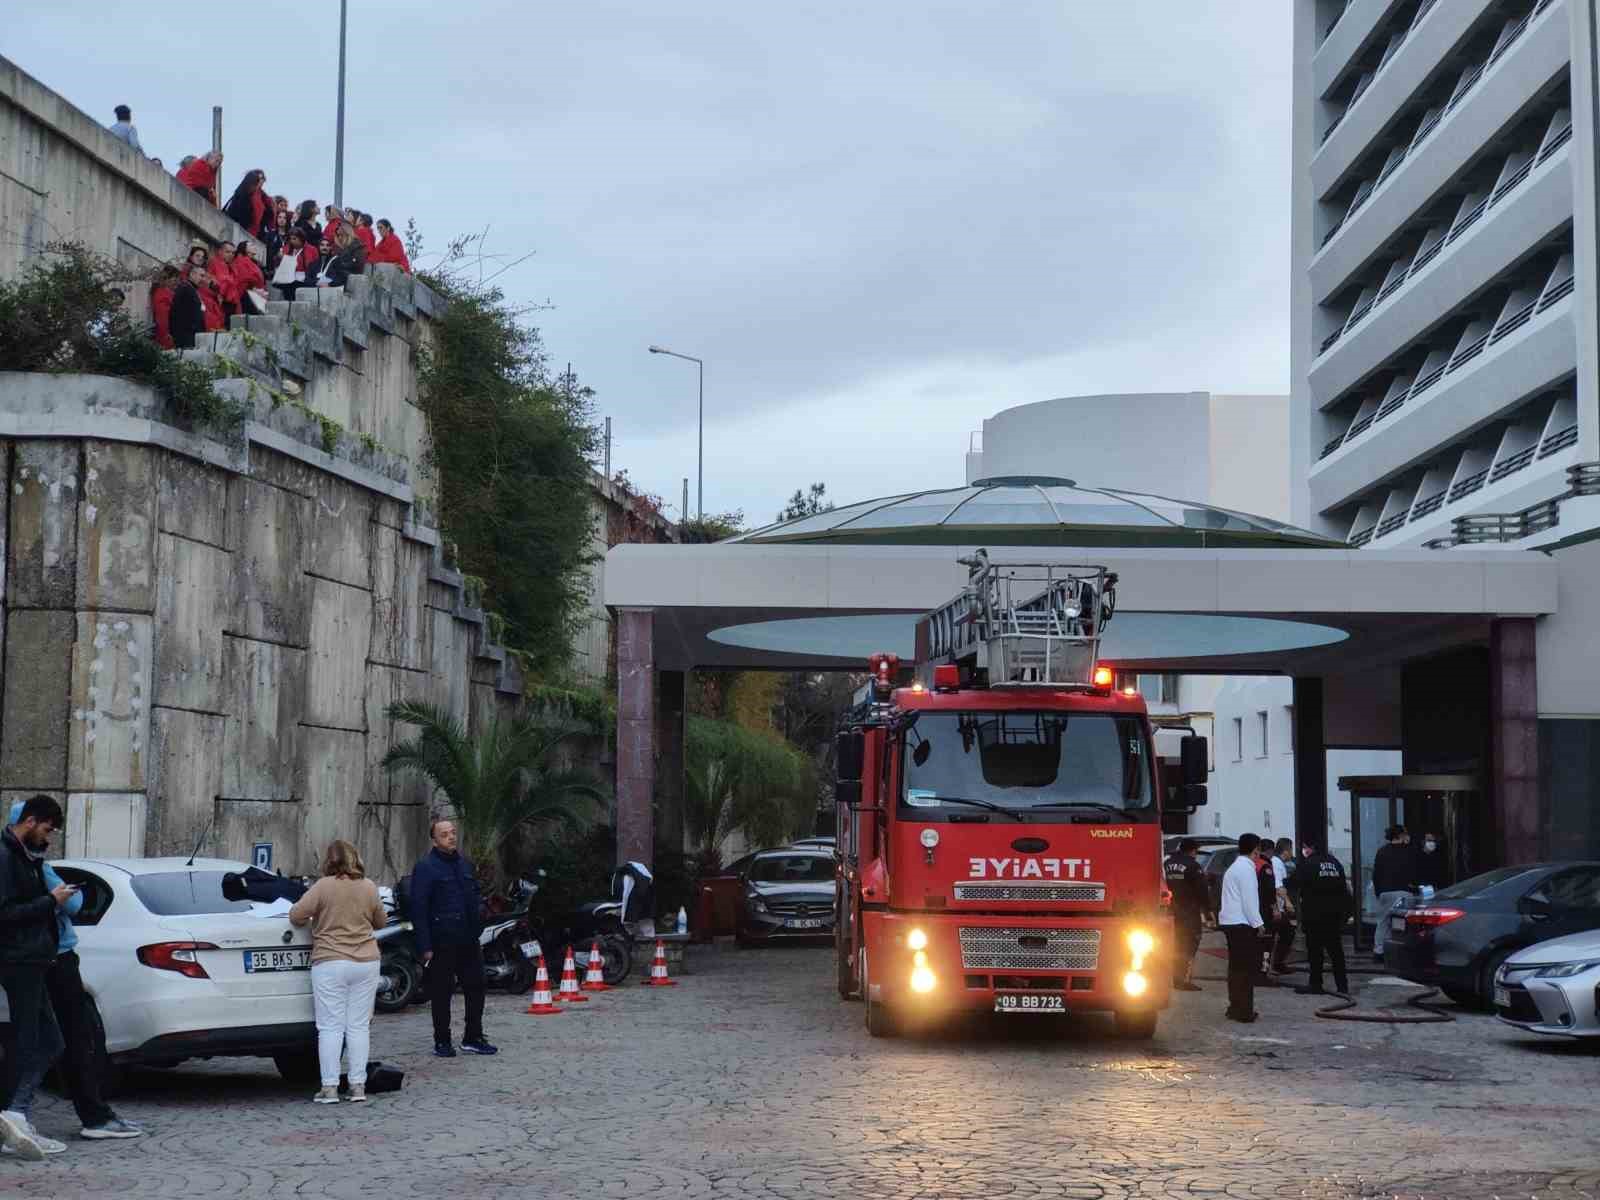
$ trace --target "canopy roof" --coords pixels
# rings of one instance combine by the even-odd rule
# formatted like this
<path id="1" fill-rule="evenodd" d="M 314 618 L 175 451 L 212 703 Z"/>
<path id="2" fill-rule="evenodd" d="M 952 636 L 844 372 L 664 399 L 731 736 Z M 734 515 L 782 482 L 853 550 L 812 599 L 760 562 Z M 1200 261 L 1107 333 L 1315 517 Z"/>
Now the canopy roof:
<path id="1" fill-rule="evenodd" d="M 927 545 L 1097 546 L 1219 548 L 1282 546 L 1341 549 L 1345 544 L 1278 521 L 1206 505 L 1120 489 L 1091 487 L 1053 476 L 1008 476 L 980 480 L 966 487 L 927 490 L 856 503 L 811 516 L 771 525 L 728 539 L 734 543 L 825 543 Z"/>

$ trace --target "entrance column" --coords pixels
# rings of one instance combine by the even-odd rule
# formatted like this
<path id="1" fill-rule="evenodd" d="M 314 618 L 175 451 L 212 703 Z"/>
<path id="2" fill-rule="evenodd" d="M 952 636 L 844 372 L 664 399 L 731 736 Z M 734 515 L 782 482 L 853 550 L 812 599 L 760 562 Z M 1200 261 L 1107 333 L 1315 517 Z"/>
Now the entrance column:
<path id="1" fill-rule="evenodd" d="M 630 860 L 653 864 L 653 806 L 655 778 L 655 676 L 653 654 L 653 609 L 623 608 L 617 610 L 617 667 L 618 689 L 617 743 L 617 852 L 619 865 Z"/>
<path id="2" fill-rule="evenodd" d="M 656 674 L 658 694 L 655 721 L 658 756 L 655 781 L 658 815 L 657 842 L 664 851 L 676 854 L 684 849 L 685 808 L 684 803 L 685 732 L 685 701 L 686 671 L 658 670 Z"/>
<path id="3" fill-rule="evenodd" d="M 1490 761 L 1489 796 L 1493 826 L 1503 849 L 1505 866 L 1532 863 L 1541 859 L 1535 621 L 1530 618 L 1498 618 L 1490 624 Z"/>
<path id="4" fill-rule="evenodd" d="M 1327 774 L 1326 763 L 1324 686 L 1321 677 L 1297 678 L 1293 679 L 1293 711 L 1294 793 L 1296 856 L 1302 842 L 1309 840 L 1324 850 L 1328 850 Z"/>

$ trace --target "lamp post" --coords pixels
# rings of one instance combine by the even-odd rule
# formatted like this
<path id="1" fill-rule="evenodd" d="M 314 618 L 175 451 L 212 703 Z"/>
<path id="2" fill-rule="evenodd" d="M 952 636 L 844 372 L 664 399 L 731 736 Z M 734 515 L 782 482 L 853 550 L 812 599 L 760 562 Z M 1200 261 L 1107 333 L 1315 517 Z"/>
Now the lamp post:
<path id="1" fill-rule="evenodd" d="M 342 191 L 344 160 L 344 148 L 347 0 L 340 0 L 340 25 L 337 94 L 334 205 L 343 208 Z"/>
<path id="2" fill-rule="evenodd" d="M 698 446 L 697 471 L 697 520 L 703 521 L 703 419 L 704 415 L 703 396 L 703 361 L 696 357 L 676 352 L 659 346 L 652 345 L 648 347 L 649 353 L 667 355 L 695 363 L 698 371 L 699 385 Z"/>

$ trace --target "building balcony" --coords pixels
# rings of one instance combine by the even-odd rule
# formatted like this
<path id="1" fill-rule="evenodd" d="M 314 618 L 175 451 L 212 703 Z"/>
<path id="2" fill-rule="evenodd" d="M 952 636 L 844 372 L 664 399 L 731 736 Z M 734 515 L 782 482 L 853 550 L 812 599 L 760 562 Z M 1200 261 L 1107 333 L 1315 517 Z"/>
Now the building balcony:
<path id="1" fill-rule="evenodd" d="M 1451 96 L 1419 127 L 1400 162 L 1386 162 L 1357 187 L 1347 210 L 1325 236 L 1308 269 L 1313 301 L 1325 305 L 1381 254 L 1394 235 L 1459 180 L 1488 144 L 1569 68 L 1570 37 L 1565 0 L 1556 0 L 1534 14 L 1516 39 L 1492 62 L 1465 66 Z"/>
<path id="2" fill-rule="evenodd" d="M 1404 28 L 1389 36 L 1402 39 L 1381 59 L 1370 83 L 1357 94 L 1326 132 L 1323 141 L 1311 160 L 1311 177 L 1314 196 L 1323 200 L 1337 187 L 1376 140 L 1393 125 L 1451 51 L 1499 0 L 1454 0 L 1444 4 L 1434 4 Z"/>
<path id="3" fill-rule="evenodd" d="M 1469 432 L 1481 429 L 1574 375 L 1577 364 L 1577 343 L 1569 293 L 1504 336 L 1461 358 L 1478 338 L 1464 333 L 1461 339 L 1430 354 L 1414 378 L 1396 377 L 1403 396 L 1399 404 L 1386 405 L 1371 397 L 1364 401 L 1349 434 L 1329 445 L 1309 473 L 1308 486 L 1314 513 L 1329 514 L 1370 493 L 1376 481 L 1395 479 L 1410 470 L 1421 469 Z M 1481 467 L 1486 477 L 1496 463 L 1492 454 L 1464 474 L 1453 473 L 1449 488 L 1454 491 Z M 1375 414 L 1385 406 L 1389 413 L 1379 422 Z M 1450 363 L 1462 359 L 1453 371 Z"/>
<path id="4" fill-rule="evenodd" d="M 1404 7 L 1402 0 L 1348 0 L 1334 20 L 1326 22 L 1317 31 L 1317 46 L 1311 61 L 1315 93 L 1325 99 L 1338 89 L 1376 38 L 1389 36 L 1393 14 Z"/>
<path id="5" fill-rule="evenodd" d="M 1504 187 L 1488 187 L 1464 198 L 1453 220 L 1428 231 L 1408 265 L 1390 271 L 1379 287 L 1364 289 L 1335 337 L 1325 338 L 1307 377 L 1314 402 L 1324 409 L 1384 367 L 1394 357 L 1562 229 L 1572 218 L 1571 154 L 1565 141 L 1540 162 L 1537 154 L 1511 156 L 1502 171 Z"/>

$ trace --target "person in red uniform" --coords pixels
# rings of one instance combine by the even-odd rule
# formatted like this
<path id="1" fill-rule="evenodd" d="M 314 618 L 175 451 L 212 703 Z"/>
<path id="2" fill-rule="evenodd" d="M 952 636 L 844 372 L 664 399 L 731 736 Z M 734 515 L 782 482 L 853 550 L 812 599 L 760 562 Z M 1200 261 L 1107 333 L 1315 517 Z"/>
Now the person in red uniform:
<path id="1" fill-rule="evenodd" d="M 265 315 L 264 309 L 258 309 L 257 300 L 251 297 L 252 292 L 264 293 L 266 289 L 265 279 L 258 257 L 262 253 L 257 243 L 247 241 L 241 244 L 239 252 L 235 254 L 231 267 L 241 312 L 253 315 Z"/>
<path id="2" fill-rule="evenodd" d="M 219 243 L 211 257 L 208 269 L 212 277 L 214 286 L 225 320 L 239 311 L 240 290 L 233 274 L 233 265 L 236 255 L 234 243 L 225 241 Z"/>
<path id="3" fill-rule="evenodd" d="M 353 217 L 353 230 L 356 236 L 365 248 L 369 262 L 371 253 L 375 249 L 376 239 L 372 226 L 372 218 L 370 214 L 363 212 L 356 212 Z"/>
<path id="4" fill-rule="evenodd" d="M 154 338 L 159 346 L 165 349 L 174 349 L 175 345 L 171 330 L 171 312 L 175 290 L 180 280 L 180 273 L 175 266 L 168 264 L 163 266 L 151 290 L 150 298 L 154 328 Z"/>
<path id="5" fill-rule="evenodd" d="M 205 155 L 197 157 L 177 172 L 177 180 L 191 190 L 208 199 L 213 205 L 217 204 L 216 183 L 223 156 L 217 152 L 212 152 Z"/>
<path id="6" fill-rule="evenodd" d="M 221 299 L 214 276 L 207 272 L 203 272 L 199 288 L 199 295 L 204 316 L 204 332 L 220 332 L 226 328 L 226 320 L 223 310 Z"/>
<path id="7" fill-rule="evenodd" d="M 412 274 L 412 269 L 402 241 L 395 232 L 391 222 L 386 219 L 380 219 L 377 223 L 379 238 L 368 259 L 369 264 L 391 263 L 400 267 L 405 274 Z"/>
<path id="8" fill-rule="evenodd" d="M 346 216 L 336 205 L 327 205 L 323 211 L 325 222 L 322 232 L 323 239 L 331 244 L 337 244 L 337 231 L 340 225 L 345 224 L 347 220 Z"/>

